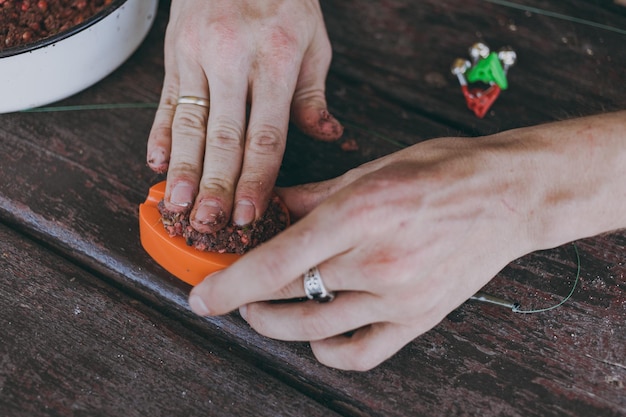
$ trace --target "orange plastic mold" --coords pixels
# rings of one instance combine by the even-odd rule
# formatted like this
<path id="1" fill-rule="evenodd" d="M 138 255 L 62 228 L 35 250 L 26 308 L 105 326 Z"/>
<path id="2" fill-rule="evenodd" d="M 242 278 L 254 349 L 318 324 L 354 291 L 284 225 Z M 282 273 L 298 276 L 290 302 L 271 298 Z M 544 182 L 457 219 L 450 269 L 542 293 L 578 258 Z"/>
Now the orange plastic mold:
<path id="1" fill-rule="evenodd" d="M 200 251 L 187 245 L 184 238 L 180 236 L 170 238 L 161 221 L 161 215 L 157 207 L 159 202 L 163 199 L 165 191 L 165 180 L 151 187 L 145 202 L 139 206 L 140 237 L 142 245 L 149 255 L 165 269 L 178 278 L 194 286 L 198 284 L 209 274 L 225 268 L 235 262 L 241 255 L 228 253 L 224 254 Z"/>

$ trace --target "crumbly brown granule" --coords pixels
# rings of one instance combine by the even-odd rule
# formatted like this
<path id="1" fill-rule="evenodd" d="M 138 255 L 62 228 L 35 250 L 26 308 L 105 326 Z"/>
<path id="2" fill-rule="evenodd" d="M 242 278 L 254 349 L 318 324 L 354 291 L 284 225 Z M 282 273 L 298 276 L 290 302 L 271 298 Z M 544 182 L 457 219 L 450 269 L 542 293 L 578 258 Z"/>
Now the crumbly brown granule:
<path id="1" fill-rule="evenodd" d="M 0 0 L 0 50 L 33 43 L 51 36 L 64 32 L 88 19 L 111 4 L 113 0 Z"/>
<path id="2" fill-rule="evenodd" d="M 288 225 L 288 216 L 284 211 L 283 206 L 275 196 L 270 202 L 267 210 L 261 218 L 247 226 L 239 226 L 230 224 L 220 231 L 208 234 L 200 233 L 189 224 L 189 213 L 174 213 L 165 209 L 163 201 L 159 202 L 158 207 L 164 227 L 171 237 L 182 236 L 186 239 L 186 243 L 201 251 L 242 254 L 268 240 L 285 229 Z"/>

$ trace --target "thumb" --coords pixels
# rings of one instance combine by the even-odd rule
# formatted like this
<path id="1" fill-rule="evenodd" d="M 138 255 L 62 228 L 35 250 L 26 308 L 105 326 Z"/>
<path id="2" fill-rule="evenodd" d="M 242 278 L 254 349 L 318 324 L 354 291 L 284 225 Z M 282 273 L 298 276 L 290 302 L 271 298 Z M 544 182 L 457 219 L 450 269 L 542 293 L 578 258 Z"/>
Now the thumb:
<path id="1" fill-rule="evenodd" d="M 326 141 L 334 141 L 340 138 L 343 133 L 343 126 L 328 112 L 325 91 L 326 76 L 329 68 L 332 55 L 331 47 L 325 30 L 319 31 L 304 56 L 291 107 L 291 119 L 302 132 L 316 139 Z"/>
<path id="2" fill-rule="evenodd" d="M 287 207 L 293 219 L 297 220 L 305 216 L 335 192 L 338 187 L 338 181 L 336 179 L 326 181 L 306 184 L 285 188 L 276 187 L 275 191 Z"/>

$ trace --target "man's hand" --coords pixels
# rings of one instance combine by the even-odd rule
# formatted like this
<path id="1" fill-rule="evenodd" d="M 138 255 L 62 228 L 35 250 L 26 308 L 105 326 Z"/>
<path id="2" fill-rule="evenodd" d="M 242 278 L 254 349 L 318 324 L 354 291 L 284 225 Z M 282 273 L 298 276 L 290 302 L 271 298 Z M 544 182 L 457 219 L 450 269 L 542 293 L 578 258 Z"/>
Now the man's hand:
<path id="1" fill-rule="evenodd" d="M 295 123 L 306 133 L 318 139 L 335 140 L 342 134 L 342 126 L 328 113 L 325 98 L 325 80 L 331 57 L 331 50 L 318 0 L 248 0 L 236 1 L 174 0 L 165 41 L 165 77 L 162 95 L 148 143 L 147 155 L 148 165 L 157 172 L 168 172 L 165 205 L 168 210 L 178 212 L 192 209 L 191 223 L 198 231 L 206 233 L 221 229 L 231 218 L 236 224 L 245 225 L 259 217 L 265 210 L 278 173 L 284 151 L 290 113 Z M 207 99 L 208 106 L 177 102 L 182 95 Z"/>
<path id="2" fill-rule="evenodd" d="M 423 332 L 427 331 L 482 287 L 507 264 L 530 251 L 552 247 L 577 239 L 626 226 L 626 192 L 622 182 L 626 175 L 626 149 L 622 135 L 626 126 L 625 112 L 509 131 L 482 138 L 441 138 L 427 141 L 370 163 L 331 181 L 281 190 L 281 197 L 295 214 L 304 217 L 275 238 L 252 251 L 230 267 L 208 277 L 190 293 L 190 306 L 200 315 L 221 315 L 237 308 L 250 325 L 261 334 L 283 340 L 310 341 L 314 353 L 322 363 L 336 368 L 363 370 L 373 368 Z M 314 301 L 278 303 L 268 301 L 305 297 L 302 273 L 317 265 L 327 289 L 336 293 L 335 300 L 323 304 Z"/>

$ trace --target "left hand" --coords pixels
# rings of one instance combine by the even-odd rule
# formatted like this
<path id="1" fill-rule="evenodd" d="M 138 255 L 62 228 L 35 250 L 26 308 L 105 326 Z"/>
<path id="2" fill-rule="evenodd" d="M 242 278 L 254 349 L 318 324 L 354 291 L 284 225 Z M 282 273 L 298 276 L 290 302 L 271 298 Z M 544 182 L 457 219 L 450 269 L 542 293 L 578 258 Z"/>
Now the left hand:
<path id="1" fill-rule="evenodd" d="M 189 212 L 191 225 L 201 233 L 212 233 L 221 229 L 230 221 L 243 226 L 259 218 L 266 209 L 277 177 L 285 146 L 290 117 L 301 130 L 319 140 L 336 140 L 344 130 L 337 120 L 328 113 L 325 95 L 325 80 L 332 53 L 318 0 L 256 0 L 234 1 L 173 0 L 165 41 L 165 75 L 162 95 L 148 141 L 147 152 L 148 165 L 156 172 L 167 172 L 167 183 L 164 199 L 165 208 L 173 213 Z M 180 95 L 204 98 L 201 105 L 178 102 Z"/>
<path id="2" fill-rule="evenodd" d="M 209 277 L 192 291 L 189 305 L 200 315 L 224 314 L 240 306 L 242 315 L 260 334 L 281 340 L 310 341 L 313 352 L 322 363 L 335 368 L 365 370 L 378 365 L 420 334 L 426 332 L 483 286 L 508 263 L 532 249 L 527 222 L 531 199 L 524 199 L 533 185 L 532 178 L 518 178 L 519 172 L 512 168 L 510 159 L 497 154 L 501 140 L 446 138 L 428 141 L 365 165 L 331 181 L 281 190 L 282 197 L 293 212 L 303 218 L 275 238 L 249 253 L 229 268 Z M 266 301 L 304 297 L 302 273 L 314 265 L 318 266 L 327 289 L 336 292 L 336 299 L 328 303 L 307 302 L 271 303 Z M 516 143 L 509 141 L 506 145 L 515 149 Z"/>

